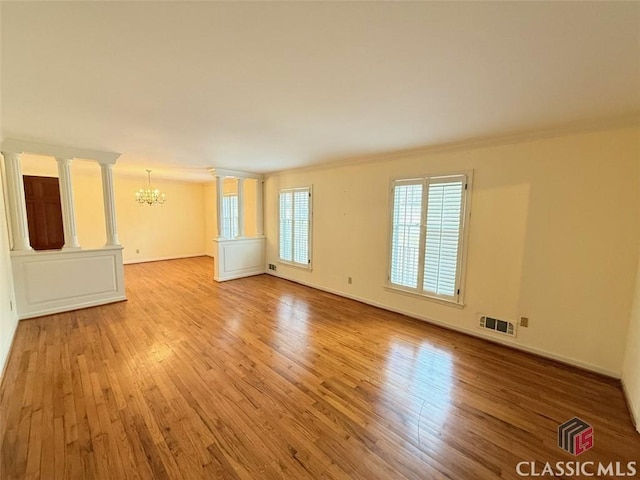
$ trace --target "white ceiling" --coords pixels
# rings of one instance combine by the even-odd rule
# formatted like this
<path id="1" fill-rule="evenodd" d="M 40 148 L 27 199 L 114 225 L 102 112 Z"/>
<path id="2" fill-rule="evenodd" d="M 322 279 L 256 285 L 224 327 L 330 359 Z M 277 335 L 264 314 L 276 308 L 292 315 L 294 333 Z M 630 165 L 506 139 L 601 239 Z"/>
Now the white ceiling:
<path id="1" fill-rule="evenodd" d="M 1 2 L 1 104 L 2 136 L 124 153 L 119 162 L 142 166 L 218 167 L 264 172 L 405 149 L 532 131 L 638 115 L 640 111 L 640 2 L 473 3 L 363 2 L 346 3 L 72 2 Z"/>

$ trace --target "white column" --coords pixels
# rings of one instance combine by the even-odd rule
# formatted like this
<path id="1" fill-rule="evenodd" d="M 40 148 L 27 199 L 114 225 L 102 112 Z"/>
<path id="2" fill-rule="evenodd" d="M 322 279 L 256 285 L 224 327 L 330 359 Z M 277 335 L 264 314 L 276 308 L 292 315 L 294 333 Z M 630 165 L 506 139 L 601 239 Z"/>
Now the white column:
<path id="1" fill-rule="evenodd" d="M 120 246 L 117 230 L 115 208 L 113 177 L 113 164 L 108 164 L 100 163 L 102 180 L 103 200 L 106 234 L 106 246 Z"/>
<path id="2" fill-rule="evenodd" d="M 263 198 L 263 180 L 260 178 L 257 179 L 256 190 L 256 234 L 259 236 L 264 235 L 264 221 Z"/>
<path id="3" fill-rule="evenodd" d="M 245 221 L 244 206 L 245 202 L 244 191 L 244 186 L 245 178 L 237 178 L 238 208 L 238 237 L 244 237 L 245 235 L 244 228 L 245 230 Z"/>
<path id="4" fill-rule="evenodd" d="M 75 218 L 75 207 L 70 166 L 71 166 L 72 159 L 60 158 L 56 158 L 58 168 L 62 213 L 63 217 L 64 237 L 65 241 L 63 249 L 79 249 L 80 247 L 78 240 Z"/>
<path id="5" fill-rule="evenodd" d="M 5 168 L 7 179 L 7 193 L 13 246 L 12 250 L 29 251 L 33 249 L 30 245 L 24 185 L 21 168 L 21 153 L 2 152 L 5 162 Z"/>
<path id="6" fill-rule="evenodd" d="M 223 184 L 221 176 L 215 175 L 216 195 L 216 209 L 217 231 L 217 238 L 223 238 L 222 224 L 223 226 L 223 213 L 222 209 L 223 199 Z"/>

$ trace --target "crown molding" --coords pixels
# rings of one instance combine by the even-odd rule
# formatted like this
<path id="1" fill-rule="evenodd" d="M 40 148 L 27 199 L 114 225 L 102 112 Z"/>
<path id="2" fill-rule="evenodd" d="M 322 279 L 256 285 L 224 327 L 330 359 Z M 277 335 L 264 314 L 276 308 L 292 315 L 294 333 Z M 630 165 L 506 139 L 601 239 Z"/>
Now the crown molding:
<path id="1" fill-rule="evenodd" d="M 399 159 L 431 154 L 461 151 L 528 142 L 541 139 L 565 136 L 576 134 L 610 130 L 635 126 L 640 127 L 640 113 L 611 119 L 577 123 L 557 128 L 531 131 L 513 134 L 470 139 L 454 142 L 450 142 L 414 148 L 391 151 L 367 155 L 352 156 L 327 162 L 264 173 L 265 178 L 286 174 L 337 168 Z"/>

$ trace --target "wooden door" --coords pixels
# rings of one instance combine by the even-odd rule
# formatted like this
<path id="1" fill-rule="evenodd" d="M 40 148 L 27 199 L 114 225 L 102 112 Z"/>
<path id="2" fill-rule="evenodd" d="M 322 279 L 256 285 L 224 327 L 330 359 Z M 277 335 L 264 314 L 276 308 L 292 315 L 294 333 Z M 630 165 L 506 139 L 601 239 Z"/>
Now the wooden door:
<path id="1" fill-rule="evenodd" d="M 29 176 L 23 176 L 24 182 L 26 203 L 30 242 L 33 249 L 42 250 L 61 249 L 64 244 L 64 235 L 59 185 L 58 178 L 49 177 Z"/>

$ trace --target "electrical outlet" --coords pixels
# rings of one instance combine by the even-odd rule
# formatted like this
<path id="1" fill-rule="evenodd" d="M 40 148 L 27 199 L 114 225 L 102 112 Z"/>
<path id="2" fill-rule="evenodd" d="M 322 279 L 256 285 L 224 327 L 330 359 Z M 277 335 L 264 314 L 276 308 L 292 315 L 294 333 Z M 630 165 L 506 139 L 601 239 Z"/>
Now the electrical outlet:
<path id="1" fill-rule="evenodd" d="M 352 277 L 348 277 L 348 284 L 352 284 Z"/>
<path id="2" fill-rule="evenodd" d="M 527 328 L 528 326 L 529 321 L 528 317 L 521 317 L 520 320 L 520 326 L 523 327 Z"/>
<path id="3" fill-rule="evenodd" d="M 275 271 L 277 270 L 277 266 L 274 264 L 270 264 L 272 263 L 268 264 L 268 269 L 271 270 Z"/>

